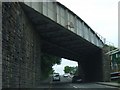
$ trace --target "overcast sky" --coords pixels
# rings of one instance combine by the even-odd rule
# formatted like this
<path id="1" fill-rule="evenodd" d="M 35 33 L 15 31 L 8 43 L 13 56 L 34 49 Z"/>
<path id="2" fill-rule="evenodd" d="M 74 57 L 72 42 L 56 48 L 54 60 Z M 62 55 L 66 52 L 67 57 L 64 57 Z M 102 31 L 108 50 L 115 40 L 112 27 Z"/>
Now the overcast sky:
<path id="1" fill-rule="evenodd" d="M 62 74 L 60 75 L 64 74 L 64 70 L 63 72 L 65 66 L 72 66 L 72 67 L 74 66 L 78 66 L 77 62 L 68 60 L 66 59 L 62 59 L 61 65 L 57 65 L 57 64 L 53 66 L 53 67 L 55 71 L 56 72 Z"/>
<path id="2" fill-rule="evenodd" d="M 98 33 L 105 38 L 106 38 L 107 41 L 113 43 L 117 48 L 118 44 L 118 4 L 119 0 L 56 0 L 61 3 L 71 10 L 86 22 L 94 31 Z M 68 65 L 69 66 L 75 66 L 77 65 L 76 61 L 75 63 L 73 62 L 67 61 L 63 59 L 61 65 L 55 65 L 54 67 L 55 71 L 60 73 L 63 74 L 63 70 L 64 66 Z"/>

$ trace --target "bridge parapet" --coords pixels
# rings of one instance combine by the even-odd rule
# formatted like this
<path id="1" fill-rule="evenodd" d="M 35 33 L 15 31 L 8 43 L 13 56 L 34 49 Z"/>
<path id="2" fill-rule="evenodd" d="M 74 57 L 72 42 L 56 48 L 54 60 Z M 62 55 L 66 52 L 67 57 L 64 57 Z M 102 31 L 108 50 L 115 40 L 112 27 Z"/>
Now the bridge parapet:
<path id="1" fill-rule="evenodd" d="M 76 34 L 80 36 L 86 40 L 99 47 L 103 47 L 104 43 L 105 38 L 104 40 L 104 38 L 100 38 L 101 36 L 99 38 L 98 34 L 93 31 L 83 20 L 70 10 L 63 5 L 58 2 L 23 2 L 27 5 L 40 13 L 49 18 L 55 22 L 56 22 L 61 25 L 65 28 L 66 28 Z"/>

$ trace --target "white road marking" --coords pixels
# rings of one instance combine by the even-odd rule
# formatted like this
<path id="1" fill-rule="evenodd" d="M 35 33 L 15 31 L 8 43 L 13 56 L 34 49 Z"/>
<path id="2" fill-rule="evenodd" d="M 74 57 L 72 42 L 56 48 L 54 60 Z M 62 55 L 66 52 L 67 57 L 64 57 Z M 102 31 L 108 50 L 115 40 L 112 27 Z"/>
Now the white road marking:
<path id="1" fill-rule="evenodd" d="M 79 87 L 73 86 L 74 88 L 78 88 Z"/>

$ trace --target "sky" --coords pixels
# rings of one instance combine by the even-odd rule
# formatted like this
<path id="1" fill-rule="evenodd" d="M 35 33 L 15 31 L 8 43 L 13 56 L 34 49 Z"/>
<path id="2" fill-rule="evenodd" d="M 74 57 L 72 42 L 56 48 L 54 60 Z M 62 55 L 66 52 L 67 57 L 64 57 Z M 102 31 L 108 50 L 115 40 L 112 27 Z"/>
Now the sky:
<path id="1" fill-rule="evenodd" d="M 107 43 L 110 44 L 114 45 L 114 46 L 118 47 L 118 4 L 119 0 L 56 0 L 59 2 L 64 5 L 72 11 L 78 16 L 84 20 L 95 32 L 99 33 L 102 37 L 106 38 Z M 65 73 L 63 72 L 64 66 L 68 65 L 69 66 L 77 66 L 77 62 L 72 62 L 69 60 L 62 59 L 61 65 L 57 65 L 53 66 L 53 67 L 55 71 L 60 73 L 61 74 Z"/>
<path id="2" fill-rule="evenodd" d="M 77 62 L 73 61 L 72 61 L 65 59 L 62 58 L 62 61 L 60 65 L 55 64 L 53 67 L 53 69 L 54 69 L 56 73 L 60 73 L 62 76 L 64 74 L 64 70 L 63 72 L 65 66 L 69 66 L 73 67 L 78 66 Z"/>

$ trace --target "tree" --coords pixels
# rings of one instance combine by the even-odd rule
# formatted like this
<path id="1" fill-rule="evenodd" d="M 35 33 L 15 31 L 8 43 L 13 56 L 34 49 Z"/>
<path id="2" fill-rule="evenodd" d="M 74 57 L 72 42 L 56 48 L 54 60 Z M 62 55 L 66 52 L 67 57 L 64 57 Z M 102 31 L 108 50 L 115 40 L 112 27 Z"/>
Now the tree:
<path id="1" fill-rule="evenodd" d="M 109 51 L 111 51 L 117 49 L 115 46 L 105 44 L 106 49 Z"/>
<path id="2" fill-rule="evenodd" d="M 61 64 L 61 58 L 59 57 L 54 56 L 46 54 L 47 53 L 43 53 L 41 57 L 41 66 L 42 78 L 44 79 L 48 77 L 48 76 L 54 72 L 53 68 L 51 67 L 55 64 L 59 64 L 57 65 Z"/>
<path id="3" fill-rule="evenodd" d="M 64 68 L 64 72 L 67 73 L 75 74 L 76 71 L 78 67 L 77 66 L 75 67 L 65 66 Z"/>
<path id="4" fill-rule="evenodd" d="M 64 69 L 65 74 L 66 73 L 70 73 L 70 67 L 69 66 L 65 66 Z"/>

